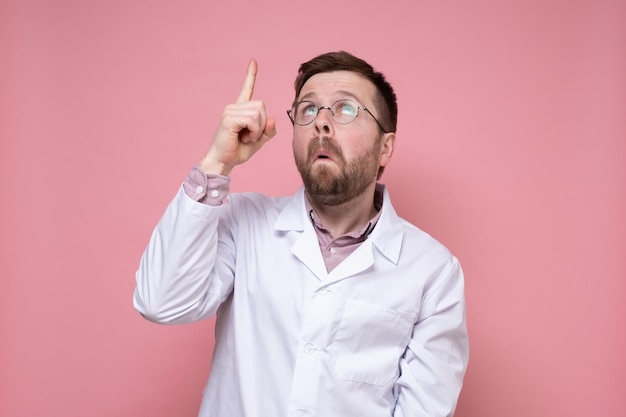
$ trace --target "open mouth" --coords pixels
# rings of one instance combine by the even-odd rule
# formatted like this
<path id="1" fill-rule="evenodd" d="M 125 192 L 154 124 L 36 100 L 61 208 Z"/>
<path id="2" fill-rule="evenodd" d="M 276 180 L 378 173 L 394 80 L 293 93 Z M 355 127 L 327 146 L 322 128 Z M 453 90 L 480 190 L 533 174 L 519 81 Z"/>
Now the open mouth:
<path id="1" fill-rule="evenodd" d="M 312 163 L 319 162 L 323 164 L 334 162 L 334 159 L 330 156 L 326 154 L 318 154 L 320 155 L 316 155 L 312 160 Z"/>
<path id="2" fill-rule="evenodd" d="M 313 156 L 313 160 L 333 160 L 331 153 L 327 151 L 320 149 L 315 152 Z"/>

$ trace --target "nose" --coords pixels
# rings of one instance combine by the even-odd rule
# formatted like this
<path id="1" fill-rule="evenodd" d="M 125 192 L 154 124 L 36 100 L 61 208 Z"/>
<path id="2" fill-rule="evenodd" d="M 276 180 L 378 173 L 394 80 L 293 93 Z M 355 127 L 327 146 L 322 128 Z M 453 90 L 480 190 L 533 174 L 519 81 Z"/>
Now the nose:
<path id="1" fill-rule="evenodd" d="M 332 111 L 330 107 L 326 106 L 318 107 L 318 113 L 316 118 L 314 121 L 315 128 L 318 133 L 322 133 L 329 134 L 332 129 Z M 322 112 L 322 110 L 329 110 L 326 112 Z"/>

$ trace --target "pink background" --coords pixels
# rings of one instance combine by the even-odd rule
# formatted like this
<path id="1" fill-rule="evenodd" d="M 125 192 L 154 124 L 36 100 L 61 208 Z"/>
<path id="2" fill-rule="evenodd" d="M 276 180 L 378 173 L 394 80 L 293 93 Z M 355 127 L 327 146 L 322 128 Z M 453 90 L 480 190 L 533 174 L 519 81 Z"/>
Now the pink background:
<path id="1" fill-rule="evenodd" d="M 233 190 L 289 194 L 300 184 L 291 156 L 291 126 L 284 112 L 292 100 L 292 83 L 299 64 L 319 53 L 343 48 L 361 56 L 386 73 L 398 92 L 400 111 L 397 151 L 384 176 L 400 214 L 441 240 L 461 259 L 466 275 L 471 358 L 457 417 L 623 416 L 626 409 L 626 260 L 626 1 L 465 1 L 311 2 L 249 1 L 81 1 L 7 0 L 0 2 L 0 179 L 2 200 L 0 222 L 0 416 L 194 416 L 210 366 L 213 321 L 178 327 L 156 326 L 145 321 L 131 308 L 135 269 L 152 228 L 189 169 L 203 155 L 223 107 L 237 96 L 249 57 L 257 58 L 260 66 L 256 94 L 278 120 L 278 136 L 250 162 L 233 173 Z"/>

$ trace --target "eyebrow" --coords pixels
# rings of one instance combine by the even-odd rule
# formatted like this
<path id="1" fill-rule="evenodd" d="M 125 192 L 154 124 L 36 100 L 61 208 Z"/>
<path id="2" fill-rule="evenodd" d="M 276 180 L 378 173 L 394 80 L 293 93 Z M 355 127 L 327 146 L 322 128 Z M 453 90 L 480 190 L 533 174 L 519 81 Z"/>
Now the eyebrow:
<path id="1" fill-rule="evenodd" d="M 350 98 L 358 102 L 363 105 L 362 100 L 356 97 L 353 93 L 343 90 L 336 90 L 333 95 L 338 95 L 342 97 L 336 100 L 340 100 L 344 98 Z M 298 101 L 312 100 L 316 95 L 314 91 L 308 93 L 301 97 Z"/>

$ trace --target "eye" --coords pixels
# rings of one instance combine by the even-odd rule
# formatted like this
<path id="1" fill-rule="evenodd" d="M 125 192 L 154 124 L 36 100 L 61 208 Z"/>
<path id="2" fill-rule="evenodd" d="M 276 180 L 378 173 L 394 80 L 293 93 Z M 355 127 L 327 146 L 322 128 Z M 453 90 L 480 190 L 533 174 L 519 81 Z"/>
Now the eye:
<path id="1" fill-rule="evenodd" d="M 314 103 L 310 102 L 301 102 L 298 109 L 299 113 L 303 116 L 313 116 L 317 114 L 317 107 Z"/>
<path id="2" fill-rule="evenodd" d="M 335 107 L 334 113 L 343 115 L 351 117 L 356 117 L 358 110 L 358 106 L 354 103 L 350 101 L 346 100 L 341 100 L 336 103 L 334 107 Z"/>

